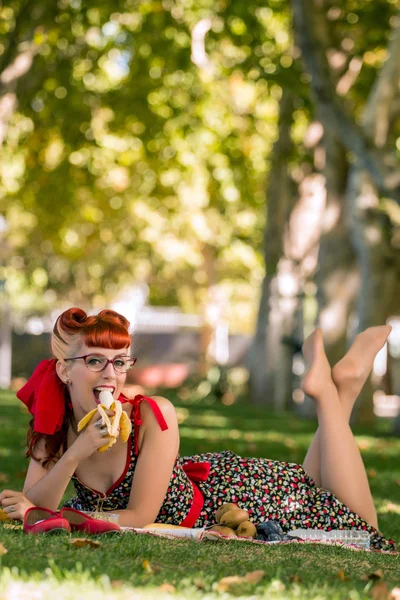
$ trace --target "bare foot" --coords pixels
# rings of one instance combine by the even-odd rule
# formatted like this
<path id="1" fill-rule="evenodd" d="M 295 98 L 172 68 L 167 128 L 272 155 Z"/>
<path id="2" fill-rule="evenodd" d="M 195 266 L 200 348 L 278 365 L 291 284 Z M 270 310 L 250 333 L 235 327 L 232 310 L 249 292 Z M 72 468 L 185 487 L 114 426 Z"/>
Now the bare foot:
<path id="1" fill-rule="evenodd" d="M 346 354 L 332 369 L 332 378 L 338 390 L 339 396 L 343 406 L 350 414 L 354 404 L 371 371 L 375 357 L 386 341 L 392 328 L 388 325 L 369 328 L 357 335 L 352 345 Z"/>
<path id="2" fill-rule="evenodd" d="M 301 387 L 304 392 L 315 399 L 319 399 L 321 395 L 328 387 L 333 385 L 331 374 L 331 369 L 325 353 L 321 328 L 317 328 L 305 341 L 303 345 L 302 350 L 308 369 L 301 383 Z"/>

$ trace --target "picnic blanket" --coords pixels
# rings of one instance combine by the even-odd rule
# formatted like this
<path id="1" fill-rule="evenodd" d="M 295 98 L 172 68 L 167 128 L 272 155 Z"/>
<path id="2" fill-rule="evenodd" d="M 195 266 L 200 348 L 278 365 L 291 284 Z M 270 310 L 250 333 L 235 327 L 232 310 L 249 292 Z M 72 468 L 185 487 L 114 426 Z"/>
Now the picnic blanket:
<path id="1" fill-rule="evenodd" d="M 206 528 L 190 528 L 153 523 L 143 528 L 123 527 L 121 528 L 124 533 L 132 533 L 140 535 L 147 535 L 174 540 L 192 539 L 201 542 L 207 541 L 252 544 L 272 546 L 279 544 L 318 544 L 343 546 L 352 550 L 374 552 L 396 555 L 400 553 L 392 551 L 369 548 L 368 547 L 341 541 L 331 540 L 297 539 L 277 541 L 264 541 L 250 538 L 238 537 L 228 537 L 221 534 L 220 532 L 212 531 Z"/>

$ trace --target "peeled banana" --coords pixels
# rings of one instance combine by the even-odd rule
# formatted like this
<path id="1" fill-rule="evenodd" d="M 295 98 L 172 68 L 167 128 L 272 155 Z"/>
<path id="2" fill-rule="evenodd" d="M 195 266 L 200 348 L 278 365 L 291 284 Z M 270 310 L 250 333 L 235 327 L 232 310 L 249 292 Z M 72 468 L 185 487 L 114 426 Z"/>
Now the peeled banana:
<path id="1" fill-rule="evenodd" d="M 109 437 L 105 445 L 99 448 L 98 451 L 101 452 L 105 451 L 113 446 L 120 435 L 122 442 L 126 442 L 130 435 L 132 428 L 131 422 L 126 412 L 122 410 L 122 406 L 120 400 L 115 400 L 110 391 L 101 391 L 99 395 L 100 403 L 97 407 L 91 411 L 78 423 L 77 429 L 79 433 L 88 424 L 95 413 L 98 412 L 102 418 L 102 424 L 107 426 Z M 115 415 L 110 418 L 104 410 L 115 410 Z"/>

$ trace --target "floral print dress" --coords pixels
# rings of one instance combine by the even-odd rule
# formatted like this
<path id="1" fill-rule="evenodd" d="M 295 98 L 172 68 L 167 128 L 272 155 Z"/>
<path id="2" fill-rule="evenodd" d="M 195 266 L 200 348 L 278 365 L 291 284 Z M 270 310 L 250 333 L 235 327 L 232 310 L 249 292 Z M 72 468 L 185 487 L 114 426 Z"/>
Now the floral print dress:
<path id="1" fill-rule="evenodd" d="M 223 503 L 231 502 L 248 511 L 251 521 L 257 523 L 273 519 L 278 521 L 284 532 L 298 528 L 327 529 L 362 529 L 371 533 L 371 548 L 381 550 L 396 551 L 394 541 L 385 538 L 375 529 L 340 501 L 330 492 L 316 486 L 315 481 L 306 473 L 301 465 L 261 458 L 243 458 L 230 451 L 206 453 L 185 457 L 177 457 L 166 495 L 155 521 L 190 527 L 205 527 L 215 523 L 215 512 Z M 127 507 L 138 455 L 138 433 L 141 422 L 139 408 L 142 401 L 149 403 L 161 428 L 165 430 L 167 425 L 156 402 L 150 398 L 140 395 L 129 401 L 133 406 L 131 419 L 133 423 L 132 433 L 127 445 L 127 459 L 123 474 L 104 494 L 90 488 L 73 476 L 76 495 L 64 505 L 81 510 L 120 510 Z"/>

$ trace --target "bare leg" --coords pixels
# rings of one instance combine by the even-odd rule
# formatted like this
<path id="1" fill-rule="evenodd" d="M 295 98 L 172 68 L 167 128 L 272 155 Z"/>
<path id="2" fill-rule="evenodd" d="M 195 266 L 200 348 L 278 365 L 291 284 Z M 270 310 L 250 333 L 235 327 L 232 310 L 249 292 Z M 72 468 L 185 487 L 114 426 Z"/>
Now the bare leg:
<path id="1" fill-rule="evenodd" d="M 355 440 L 340 402 L 337 389 L 332 379 L 330 366 L 325 354 L 321 330 L 317 329 L 306 341 L 303 347 L 303 353 L 310 367 L 303 380 L 302 387 L 305 392 L 315 400 L 317 407 L 317 415 L 319 424 L 321 459 L 321 483 L 322 487 L 332 492 L 337 498 L 377 529 L 377 517 L 363 462 Z"/>
<path id="2" fill-rule="evenodd" d="M 386 325 L 369 328 L 357 336 L 346 354 L 332 369 L 332 379 L 337 389 L 344 416 L 349 423 L 354 404 L 371 371 L 375 357 L 386 341 L 392 327 Z M 303 465 L 308 474 L 316 481 L 317 485 L 321 485 L 321 462 L 320 433 L 318 428 L 311 443 L 304 461 Z"/>

